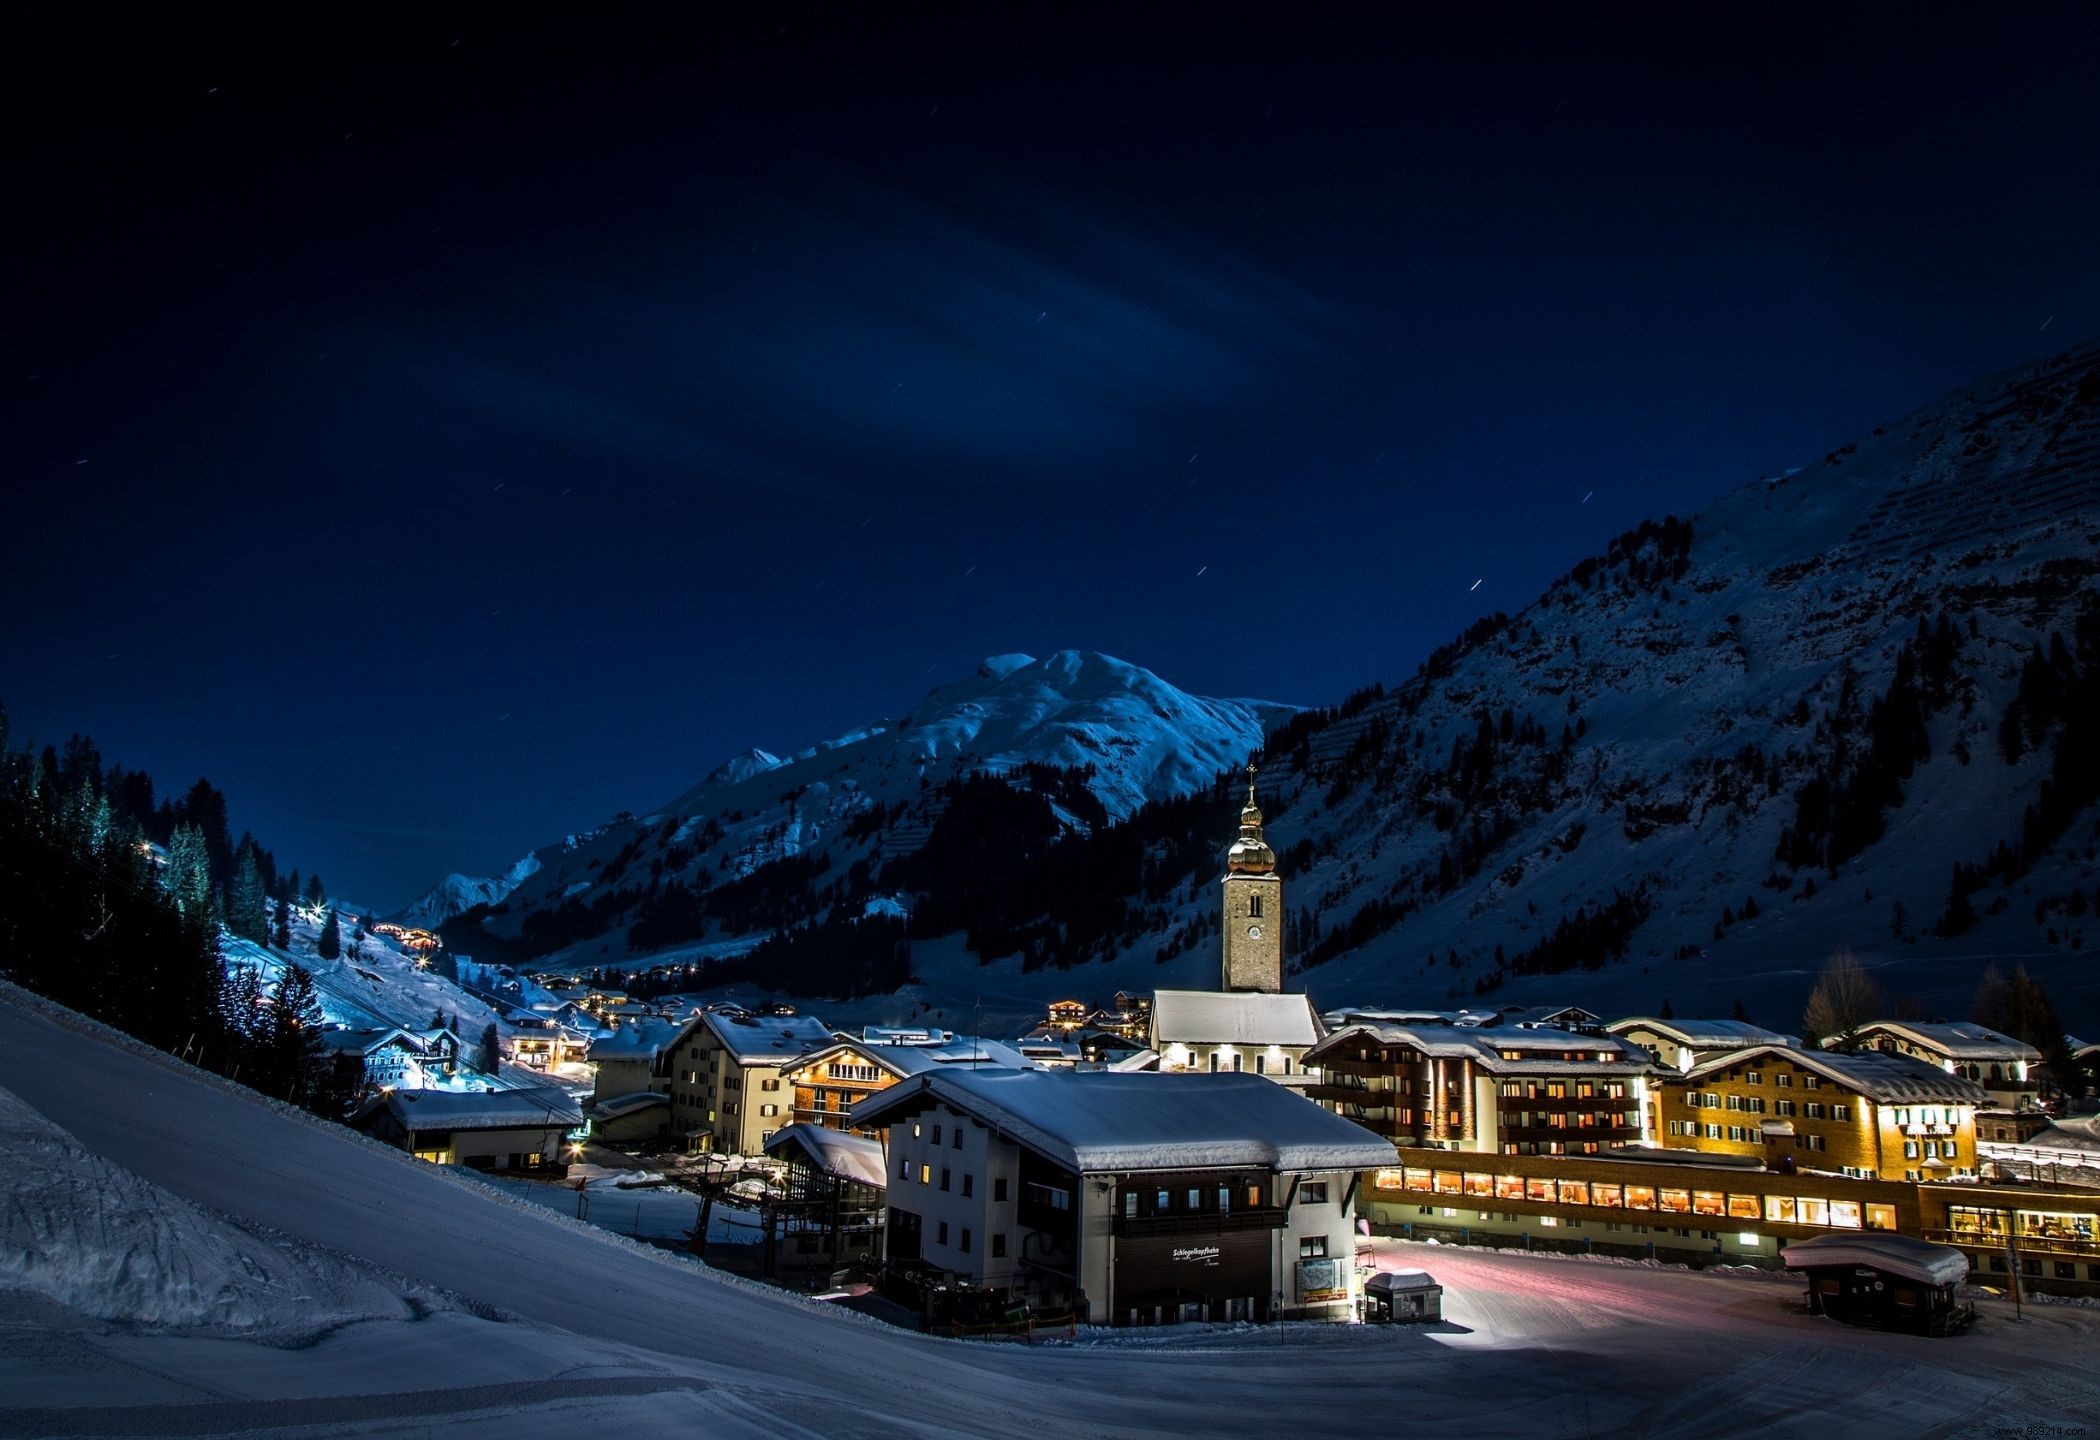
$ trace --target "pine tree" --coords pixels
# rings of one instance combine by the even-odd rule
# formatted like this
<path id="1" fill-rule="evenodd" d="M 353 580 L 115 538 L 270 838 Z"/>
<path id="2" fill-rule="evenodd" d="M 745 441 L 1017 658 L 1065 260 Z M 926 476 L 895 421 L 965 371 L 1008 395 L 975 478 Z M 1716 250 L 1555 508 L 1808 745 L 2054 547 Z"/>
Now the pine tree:
<path id="1" fill-rule="evenodd" d="M 316 873 L 305 882 L 304 897 L 309 907 L 318 908 L 326 898 L 326 892 L 320 876 Z"/>
<path id="2" fill-rule="evenodd" d="M 279 950 L 289 950 L 291 943 L 290 916 L 290 906 L 287 898 L 280 896 L 276 903 L 273 943 Z"/>
<path id="3" fill-rule="evenodd" d="M 254 845 L 244 844 L 236 858 L 233 878 L 228 891 L 226 926 L 234 934 L 257 943 L 266 943 L 269 937 L 269 926 L 262 878 Z"/>
<path id="4" fill-rule="evenodd" d="M 1743 1000 L 1739 997 L 1734 1000 L 1731 1010 L 1731 1019 L 1738 1022 L 1747 1024 L 1752 1022 L 1751 1017 Z"/>
<path id="5" fill-rule="evenodd" d="M 1675 1019 L 1674 1010 L 1669 1000 L 1666 996 L 1662 1002 L 1658 1014 L 1658 1018 L 1665 1020 Z"/>
<path id="6" fill-rule="evenodd" d="M 322 958 L 331 960 L 339 958 L 342 952 L 340 923 L 336 910 L 332 907 L 328 911 L 316 947 L 316 954 Z"/>
<path id="7" fill-rule="evenodd" d="M 203 835 L 193 825 L 177 825 L 169 843 L 167 863 L 162 873 L 163 884 L 184 916 L 201 923 L 212 919 L 214 908 L 208 853 Z"/>
<path id="8" fill-rule="evenodd" d="M 477 1068 L 488 1074 L 496 1074 L 500 1067 L 501 1059 L 500 1039 L 498 1029 L 495 1023 L 491 1022 L 485 1026 L 481 1036 L 479 1064 Z"/>
<path id="9" fill-rule="evenodd" d="M 269 1042 L 275 1081 L 283 1087 L 284 1097 L 296 1104 L 306 1105 L 316 1091 L 326 1062 L 321 1036 L 325 1021 L 311 973 L 297 964 L 287 965 L 277 991 L 276 1004 L 272 1012 Z"/>

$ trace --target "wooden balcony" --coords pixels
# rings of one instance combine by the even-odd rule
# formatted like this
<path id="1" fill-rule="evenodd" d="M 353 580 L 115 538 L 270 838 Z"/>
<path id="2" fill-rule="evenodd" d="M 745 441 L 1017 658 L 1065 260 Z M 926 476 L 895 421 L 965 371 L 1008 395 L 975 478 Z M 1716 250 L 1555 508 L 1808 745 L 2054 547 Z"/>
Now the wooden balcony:
<path id="1" fill-rule="evenodd" d="M 1286 1212 L 1280 1208 L 1260 1207 L 1223 1212 L 1206 1212 L 1144 1216 L 1116 1215 L 1113 1226 L 1114 1232 L 1118 1237 L 1197 1236 L 1282 1228 L 1286 1220 Z"/>

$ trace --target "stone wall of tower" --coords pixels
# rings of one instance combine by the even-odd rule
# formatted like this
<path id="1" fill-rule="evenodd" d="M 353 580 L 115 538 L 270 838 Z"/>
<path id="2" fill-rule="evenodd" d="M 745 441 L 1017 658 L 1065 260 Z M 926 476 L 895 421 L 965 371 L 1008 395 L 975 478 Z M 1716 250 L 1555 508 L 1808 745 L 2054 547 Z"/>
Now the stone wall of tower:
<path id="1" fill-rule="evenodd" d="M 1223 927 L 1223 988 L 1228 991 L 1253 991 L 1281 994 L 1283 974 L 1283 902 L 1281 877 L 1275 874 L 1227 874 L 1222 881 Z"/>

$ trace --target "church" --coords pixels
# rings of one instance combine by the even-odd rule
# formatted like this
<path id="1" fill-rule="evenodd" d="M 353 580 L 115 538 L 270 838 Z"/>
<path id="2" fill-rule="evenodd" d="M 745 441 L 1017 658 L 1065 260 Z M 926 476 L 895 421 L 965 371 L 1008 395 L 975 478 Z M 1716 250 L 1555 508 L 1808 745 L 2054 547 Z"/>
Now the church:
<path id="1" fill-rule="evenodd" d="M 1254 1073 L 1295 1089 L 1318 1080 L 1304 1068 L 1303 1056 L 1326 1032 L 1308 997 L 1284 991 L 1284 932 L 1283 883 L 1274 852 L 1266 842 L 1255 788 L 1256 766 L 1249 764 L 1247 797 L 1237 838 L 1229 848 L 1221 885 L 1222 927 L 1220 984 L 1216 990 L 1163 990 L 1155 992 L 1149 1038 L 1161 1070 Z"/>

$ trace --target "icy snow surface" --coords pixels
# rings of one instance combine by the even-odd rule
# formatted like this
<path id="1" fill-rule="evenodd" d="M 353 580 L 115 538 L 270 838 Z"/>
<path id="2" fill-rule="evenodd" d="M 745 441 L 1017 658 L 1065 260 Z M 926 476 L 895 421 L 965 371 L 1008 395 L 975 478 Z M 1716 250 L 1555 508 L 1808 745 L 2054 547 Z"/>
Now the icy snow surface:
<path id="1" fill-rule="evenodd" d="M 1195 1327 L 1031 1349 L 921 1337 L 723 1276 L 301 1116 L 0 989 L 0 1083 L 98 1158 L 293 1255 L 303 1244 L 443 1292 L 459 1310 L 346 1325 L 301 1348 L 275 1348 L 229 1335 L 151 1331 L 29 1294 L 0 1305 L 0 1434 L 446 1436 L 498 1435 L 988 1437 L 1055 1429 L 1059 1435 L 1173 1437 L 1304 1433 L 1310 1416 L 1335 1433 L 1383 1433 L 1404 1413 L 1408 1429 L 1441 1435 L 1732 1437 L 1982 1436 L 1998 1425 L 2100 1423 L 2100 1382 L 2080 1360 L 2100 1341 L 2100 1311 L 2031 1307 L 2024 1323 L 1991 1301 L 1975 1333 L 1944 1342 L 1856 1331 L 1798 1313 L 1798 1284 L 1385 1244 L 1380 1268 L 1427 1268 L 1444 1287 L 1447 1324 L 1431 1327 Z M 9 1170 L 48 1167 L 10 1131 Z M 84 1222 L 107 1203 L 101 1186 L 71 1192 Z"/>

